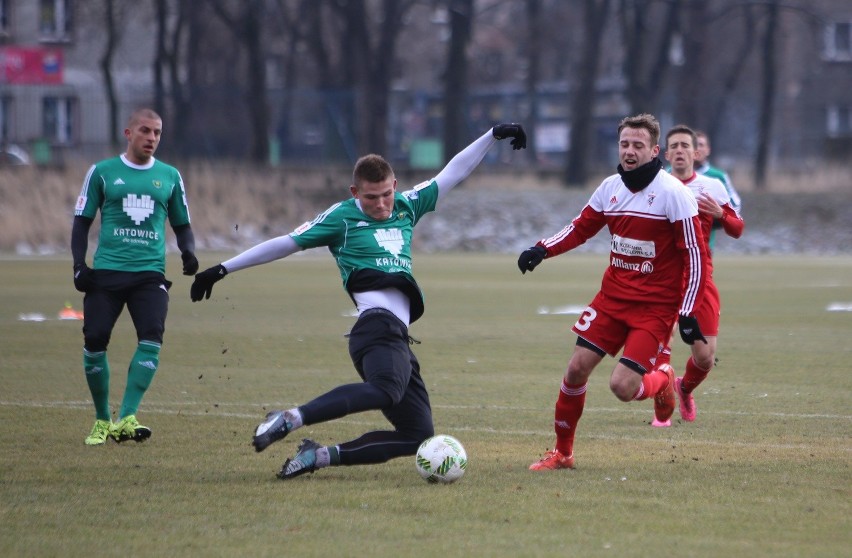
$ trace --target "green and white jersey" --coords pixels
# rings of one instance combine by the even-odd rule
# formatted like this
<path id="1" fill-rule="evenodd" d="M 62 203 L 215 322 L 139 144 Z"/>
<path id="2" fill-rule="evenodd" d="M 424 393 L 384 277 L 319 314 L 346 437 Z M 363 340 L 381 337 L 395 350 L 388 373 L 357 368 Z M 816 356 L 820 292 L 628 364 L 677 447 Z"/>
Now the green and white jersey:
<path id="1" fill-rule="evenodd" d="M 413 229 L 421 217 L 435 208 L 439 192 L 437 183 L 433 180 L 421 184 L 408 191 L 395 194 L 393 214 L 385 221 L 376 221 L 361 211 L 354 198 L 335 204 L 311 221 L 301 225 L 289 235 L 303 249 L 327 246 L 334 257 L 345 288 L 351 274 L 357 270 L 367 269 L 392 274 L 403 274 L 413 281 L 411 247 Z"/>
<path id="2" fill-rule="evenodd" d="M 101 213 L 101 225 L 97 248 L 94 255 L 93 268 L 132 272 L 147 271 L 165 272 L 166 240 L 165 222 L 167 218 L 173 227 L 189 224 L 190 220 L 183 181 L 177 169 L 153 158 L 144 166 L 133 164 L 123 155 L 99 162 L 89 169 L 75 207 L 75 215 L 94 219 L 99 209 Z"/>

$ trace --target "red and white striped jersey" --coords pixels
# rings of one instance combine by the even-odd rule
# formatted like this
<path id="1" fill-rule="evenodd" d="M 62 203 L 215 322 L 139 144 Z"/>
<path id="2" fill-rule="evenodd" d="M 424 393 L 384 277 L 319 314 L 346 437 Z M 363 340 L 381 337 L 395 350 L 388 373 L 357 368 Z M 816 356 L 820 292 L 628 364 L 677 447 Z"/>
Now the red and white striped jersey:
<path id="1" fill-rule="evenodd" d="M 678 312 L 690 316 L 702 296 L 708 272 L 707 248 L 703 237 L 695 198 L 680 181 L 662 169 L 648 186 L 635 194 L 627 188 L 618 174 L 607 177 L 595 191 L 587 204 L 573 221 L 558 233 L 539 242 L 547 251 L 547 257 L 553 257 L 581 245 L 606 226 L 611 236 L 610 264 L 602 278 L 601 293 L 614 299 L 644 304 L 665 304 L 680 305 Z"/>
<path id="2" fill-rule="evenodd" d="M 721 221 L 723 228 L 728 235 L 734 238 L 738 238 L 742 235 L 745 224 L 735 207 L 724 184 L 718 179 L 693 172 L 692 178 L 681 182 L 689 188 L 697 200 L 701 195 L 706 194 L 713 198 L 722 208 L 723 214 Z M 706 214 L 698 214 L 701 221 L 702 230 L 705 240 L 708 244 L 708 253 L 710 236 L 714 221 L 713 215 Z"/>

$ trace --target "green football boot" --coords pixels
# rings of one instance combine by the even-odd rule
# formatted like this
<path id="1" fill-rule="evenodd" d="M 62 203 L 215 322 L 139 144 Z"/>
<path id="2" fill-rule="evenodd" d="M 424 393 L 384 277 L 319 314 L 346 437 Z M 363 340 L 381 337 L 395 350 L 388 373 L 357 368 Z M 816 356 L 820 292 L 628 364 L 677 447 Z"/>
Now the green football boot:
<path id="1" fill-rule="evenodd" d="M 98 418 L 95 422 L 90 434 L 85 440 L 85 444 L 91 446 L 104 444 L 107 440 L 113 426 L 111 422 L 106 420 L 99 420 Z"/>
<path id="2" fill-rule="evenodd" d="M 149 438 L 152 433 L 151 429 L 139 424 L 135 415 L 128 415 L 113 425 L 110 434 L 116 442 L 124 442 L 129 440 L 133 440 L 137 442 L 141 442 Z"/>

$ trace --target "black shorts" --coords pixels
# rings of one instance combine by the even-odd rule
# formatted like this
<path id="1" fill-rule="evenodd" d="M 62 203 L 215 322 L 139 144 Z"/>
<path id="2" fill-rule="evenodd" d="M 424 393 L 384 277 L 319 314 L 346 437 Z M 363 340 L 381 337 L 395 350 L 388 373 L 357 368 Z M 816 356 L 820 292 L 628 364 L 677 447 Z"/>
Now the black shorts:
<path id="1" fill-rule="evenodd" d="M 350 332 L 349 341 L 349 352 L 356 370 L 363 380 L 388 393 L 393 402 L 391 407 L 383 411 L 388 420 L 400 430 L 418 430 L 432 426 L 432 415 L 428 393 L 420 373 L 419 362 L 410 348 L 408 330 L 404 323 L 389 311 L 382 309 L 371 309 L 362 313 Z"/>
<path id="2" fill-rule="evenodd" d="M 162 344 L 169 299 L 168 291 L 172 284 L 159 272 L 124 272 L 108 270 L 94 270 L 94 286 L 85 293 L 83 304 L 84 314 L 83 334 L 86 350 L 93 352 L 104 351 L 108 346 L 113 328 L 124 307 L 127 307 L 137 333 L 137 341 L 147 340 Z"/>

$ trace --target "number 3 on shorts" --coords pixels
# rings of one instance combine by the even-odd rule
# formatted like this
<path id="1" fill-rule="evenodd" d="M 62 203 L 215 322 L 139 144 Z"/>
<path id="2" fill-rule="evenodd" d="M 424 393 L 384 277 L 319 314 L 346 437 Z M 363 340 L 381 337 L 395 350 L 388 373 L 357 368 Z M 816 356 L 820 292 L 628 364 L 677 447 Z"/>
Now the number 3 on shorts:
<path id="1" fill-rule="evenodd" d="M 580 316 L 574 326 L 577 330 L 582 331 L 587 331 L 591 325 L 591 322 L 596 318 L 597 312 L 591 307 L 587 307 Z"/>

